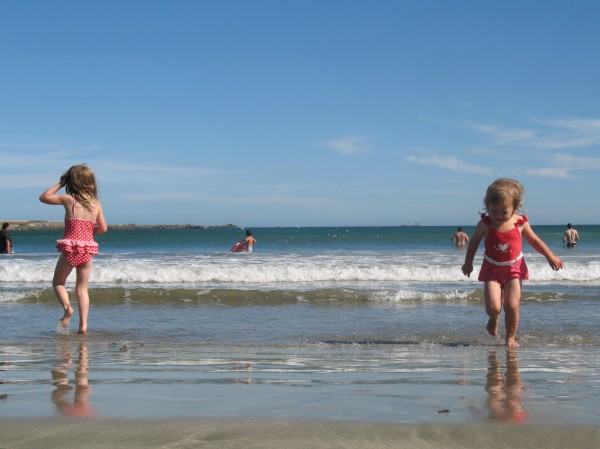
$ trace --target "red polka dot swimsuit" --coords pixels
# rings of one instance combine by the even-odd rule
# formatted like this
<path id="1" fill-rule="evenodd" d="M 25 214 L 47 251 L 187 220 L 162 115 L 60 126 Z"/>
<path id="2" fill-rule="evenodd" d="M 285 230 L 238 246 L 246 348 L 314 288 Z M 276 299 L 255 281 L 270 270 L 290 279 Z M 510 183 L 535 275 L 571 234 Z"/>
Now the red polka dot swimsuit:
<path id="1" fill-rule="evenodd" d="M 74 267 L 84 264 L 92 259 L 93 255 L 98 254 L 98 244 L 94 240 L 94 233 L 95 221 L 75 218 L 75 201 L 73 204 L 73 218 L 66 218 L 65 223 L 63 239 L 57 240 L 56 248 L 63 254 L 70 264 Z"/>

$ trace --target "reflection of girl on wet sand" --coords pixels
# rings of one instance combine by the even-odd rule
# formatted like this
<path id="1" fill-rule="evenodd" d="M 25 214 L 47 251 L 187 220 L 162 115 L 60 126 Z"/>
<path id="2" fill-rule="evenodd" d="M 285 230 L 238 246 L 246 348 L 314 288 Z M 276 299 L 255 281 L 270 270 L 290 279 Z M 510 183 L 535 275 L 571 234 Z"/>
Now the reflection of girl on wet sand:
<path id="1" fill-rule="evenodd" d="M 488 372 L 486 378 L 486 390 L 488 394 L 487 405 L 490 411 L 490 417 L 492 420 L 505 422 L 518 423 L 524 422 L 527 418 L 527 413 L 523 407 L 521 397 L 521 392 L 523 388 L 519 372 L 519 365 L 516 351 L 510 349 L 506 351 L 506 371 L 504 377 L 497 355 L 495 351 L 491 351 L 488 356 Z"/>
<path id="2" fill-rule="evenodd" d="M 88 349 L 86 344 L 82 344 L 79 349 L 79 357 L 75 371 L 75 388 L 72 402 L 68 399 L 73 388 L 69 383 L 68 372 L 72 364 L 72 358 L 68 348 L 64 348 L 62 356 L 65 361 L 58 365 L 55 370 L 51 371 L 53 382 L 56 388 L 52 393 L 51 398 L 57 409 L 63 416 L 83 418 L 93 416 L 93 411 L 90 405 L 88 396 L 91 391 L 91 388 L 88 383 Z"/>

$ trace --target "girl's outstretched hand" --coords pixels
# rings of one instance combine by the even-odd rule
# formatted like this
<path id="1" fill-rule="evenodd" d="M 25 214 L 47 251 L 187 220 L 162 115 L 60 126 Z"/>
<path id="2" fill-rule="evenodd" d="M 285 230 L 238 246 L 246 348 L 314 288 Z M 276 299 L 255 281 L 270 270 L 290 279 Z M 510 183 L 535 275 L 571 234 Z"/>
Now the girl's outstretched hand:
<path id="1" fill-rule="evenodd" d="M 563 263 L 561 259 L 555 256 L 551 256 L 553 257 L 547 258 L 548 262 L 554 271 L 557 271 L 563 268 Z"/>
<path id="2" fill-rule="evenodd" d="M 465 276 L 470 277 L 470 275 L 473 270 L 473 266 L 474 265 L 465 263 L 462 267 L 462 271 Z"/>

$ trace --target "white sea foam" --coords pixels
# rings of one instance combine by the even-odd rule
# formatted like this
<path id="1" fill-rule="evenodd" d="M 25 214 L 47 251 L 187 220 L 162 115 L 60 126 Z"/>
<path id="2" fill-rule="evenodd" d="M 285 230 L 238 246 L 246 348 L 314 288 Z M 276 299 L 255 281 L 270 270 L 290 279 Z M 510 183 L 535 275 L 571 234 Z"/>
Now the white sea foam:
<path id="1" fill-rule="evenodd" d="M 0 290 L 0 304 L 4 303 L 17 302 L 22 299 L 27 298 L 37 297 L 41 293 L 41 289 L 17 288 L 13 288 L 9 289 L 4 289 Z"/>
<path id="2" fill-rule="evenodd" d="M 434 301 L 447 300 L 464 300 L 468 299 L 473 295 L 474 291 L 443 290 L 434 292 L 429 292 L 412 289 L 403 289 L 396 291 L 382 291 L 374 292 L 372 296 L 374 300 L 386 302 L 404 302 L 408 300 Z"/>
<path id="3" fill-rule="evenodd" d="M 156 284 L 176 285 L 181 284 L 292 284 L 369 282 L 382 283 L 462 283 L 477 282 L 479 264 L 477 260 L 471 278 L 467 278 L 461 273 L 462 254 L 450 255 L 422 253 L 406 255 L 360 253 L 356 254 L 333 253 L 322 255 L 309 256 L 287 255 L 253 255 L 246 257 L 231 257 L 227 254 L 195 254 L 146 257 L 119 255 L 99 257 L 95 260 L 90 282 L 101 285 Z M 531 281 L 537 283 L 585 283 L 589 285 L 600 285 L 600 261 L 567 261 L 563 270 L 553 272 L 543 257 L 527 257 Z M 14 259 L 9 262 L 0 260 L 0 284 L 5 285 L 22 285 L 37 286 L 51 284 L 56 259 L 47 257 L 34 259 Z M 68 281 L 74 282 L 75 277 L 73 273 Z"/>

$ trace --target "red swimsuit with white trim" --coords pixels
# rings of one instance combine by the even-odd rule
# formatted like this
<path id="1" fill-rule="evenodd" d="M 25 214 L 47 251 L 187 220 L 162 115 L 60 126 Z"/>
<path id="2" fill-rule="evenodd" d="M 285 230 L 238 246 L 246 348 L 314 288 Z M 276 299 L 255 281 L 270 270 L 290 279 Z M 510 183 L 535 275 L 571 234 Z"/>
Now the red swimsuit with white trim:
<path id="1" fill-rule="evenodd" d="M 56 249 L 61 252 L 72 266 L 76 267 L 85 263 L 92 259 L 93 255 L 98 254 L 98 244 L 94 240 L 94 233 L 95 221 L 75 218 L 75 202 L 74 200 L 73 207 L 73 218 L 66 218 L 65 223 L 63 239 L 57 240 Z"/>
<path id="2" fill-rule="evenodd" d="M 491 261 L 484 258 L 478 279 L 481 281 L 494 281 L 503 285 L 507 281 L 514 278 L 528 280 L 528 270 L 522 255 L 522 237 L 519 228 L 529 221 L 525 215 L 515 223 L 514 227 L 508 231 L 502 232 L 492 227 L 490 217 L 482 214 L 481 218 L 488 228 L 485 239 L 485 254 Z"/>

